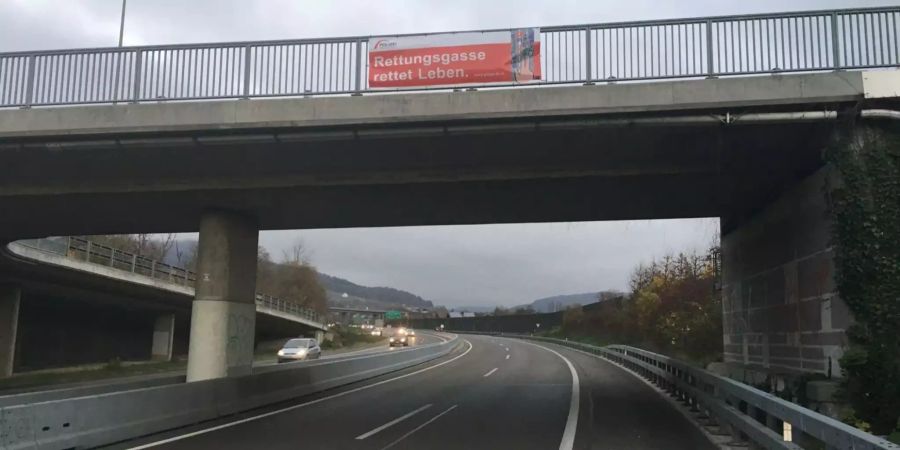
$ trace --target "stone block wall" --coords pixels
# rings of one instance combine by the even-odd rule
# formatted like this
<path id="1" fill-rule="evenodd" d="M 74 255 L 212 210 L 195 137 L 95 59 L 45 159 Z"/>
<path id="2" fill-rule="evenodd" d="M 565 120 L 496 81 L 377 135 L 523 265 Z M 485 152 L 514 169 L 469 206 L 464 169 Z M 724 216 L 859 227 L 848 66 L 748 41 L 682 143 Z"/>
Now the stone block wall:
<path id="1" fill-rule="evenodd" d="M 826 198 L 826 180 L 831 170 L 826 167 L 806 178 L 759 211 L 750 219 L 722 236 L 724 353 L 725 361 L 777 373 L 814 372 L 841 376 L 838 361 L 847 343 L 845 331 L 852 321 L 852 315 L 836 292 L 831 234 Z"/>

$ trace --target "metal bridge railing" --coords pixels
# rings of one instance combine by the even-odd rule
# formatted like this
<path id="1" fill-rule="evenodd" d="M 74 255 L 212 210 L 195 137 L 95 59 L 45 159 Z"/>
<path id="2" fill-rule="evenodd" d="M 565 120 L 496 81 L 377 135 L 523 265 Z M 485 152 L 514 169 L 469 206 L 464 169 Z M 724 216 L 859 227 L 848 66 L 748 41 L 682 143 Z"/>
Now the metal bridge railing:
<path id="1" fill-rule="evenodd" d="M 735 444 L 748 443 L 754 448 L 797 450 L 805 448 L 827 449 L 882 450 L 900 449 L 898 445 L 811 410 L 750 386 L 691 365 L 676 359 L 637 348 L 623 345 L 600 347 L 568 340 L 517 334 L 459 331 L 460 333 L 498 335 L 553 343 L 597 355 L 627 368 L 653 383 L 706 420 L 710 424 L 730 434 Z"/>
<path id="2" fill-rule="evenodd" d="M 145 276 L 178 285 L 193 287 L 196 279 L 195 273 L 185 268 L 172 265 L 136 254 L 124 251 L 110 246 L 97 243 L 81 237 L 57 237 L 53 238 L 32 239 L 16 241 L 17 244 L 54 254 L 62 255 L 75 260 L 85 261 Z M 319 323 L 324 323 L 322 316 L 313 310 L 304 307 L 296 303 L 287 301 L 263 294 L 257 293 L 256 298 L 257 305 Z"/>
<path id="3" fill-rule="evenodd" d="M 546 27 L 541 29 L 543 84 L 587 83 L 851 69 L 900 66 L 900 32 L 897 27 L 900 7 L 890 7 L 617 23 Z M 0 107 L 26 107 L 46 105 L 293 96 L 372 92 L 367 85 L 368 36 L 342 38 L 64 50 L 32 52 L 0 53 Z"/>

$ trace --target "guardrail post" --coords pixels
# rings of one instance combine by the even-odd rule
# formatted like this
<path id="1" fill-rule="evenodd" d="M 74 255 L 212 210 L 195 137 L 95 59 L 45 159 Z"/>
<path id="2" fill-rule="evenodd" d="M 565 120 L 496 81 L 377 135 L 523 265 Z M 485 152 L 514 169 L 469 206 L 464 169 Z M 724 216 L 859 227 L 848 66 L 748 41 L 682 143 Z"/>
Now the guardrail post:
<path id="1" fill-rule="evenodd" d="M 135 54 L 134 77 L 132 91 L 132 98 L 131 103 L 137 103 L 141 96 L 142 67 L 142 50 L 136 50 Z"/>
<path id="2" fill-rule="evenodd" d="M 698 401 L 698 398 L 689 394 L 689 403 L 691 412 L 700 412 Z M 687 383 L 695 389 L 701 389 L 697 384 L 696 379 L 692 374 L 688 376 L 689 379 Z"/>
<path id="3" fill-rule="evenodd" d="M 114 267 L 115 257 L 115 248 L 110 247 L 110 267 Z"/>
<path id="4" fill-rule="evenodd" d="M 117 53 L 112 53 L 115 64 L 112 94 L 112 102 L 114 105 L 118 103 L 120 81 L 122 65 L 123 53 L 121 52 L 115 52 Z"/>
<path id="5" fill-rule="evenodd" d="M 35 55 L 30 55 L 28 61 L 26 92 L 25 104 L 24 108 L 31 108 L 33 101 L 34 88 L 35 80 L 35 69 L 36 59 Z"/>
<path id="6" fill-rule="evenodd" d="M 359 40 L 356 47 L 356 63 L 355 84 L 355 92 L 351 95 L 356 96 L 362 95 L 362 75 L 363 71 L 362 60 L 362 51 L 363 45 L 367 45 L 367 41 Z"/>
<path id="7" fill-rule="evenodd" d="M 838 44 L 839 39 L 838 28 L 838 23 L 837 12 L 833 12 L 831 15 L 831 32 L 832 52 L 833 64 L 834 70 L 841 70 L 840 57 L 840 50 Z"/>
<path id="8" fill-rule="evenodd" d="M 151 278 L 155 278 L 156 265 L 156 261 L 155 260 L 151 260 L 151 267 L 150 276 Z"/>
<path id="9" fill-rule="evenodd" d="M 86 256 L 85 260 L 88 262 L 90 262 L 90 256 L 92 248 L 92 242 L 88 240 L 87 242 L 86 240 Z"/>
<path id="10" fill-rule="evenodd" d="M 706 22 L 706 49 L 707 55 L 706 59 L 707 63 L 707 78 L 715 78 L 714 64 L 713 51 L 713 45 L 712 20 Z"/>
<path id="11" fill-rule="evenodd" d="M 132 256 L 131 267 L 131 272 L 134 273 L 136 272 L 136 266 L 137 254 L 133 254 Z"/>
<path id="12" fill-rule="evenodd" d="M 584 85 L 593 85 L 593 70 L 592 47 L 591 31 L 590 27 L 584 29 L 585 35 L 585 64 L 586 68 L 585 81 Z"/>
<path id="13" fill-rule="evenodd" d="M 252 63 L 252 48 L 249 44 L 245 46 L 244 69 L 243 89 L 242 98 L 245 99 L 249 99 L 250 93 L 250 79 Z"/>

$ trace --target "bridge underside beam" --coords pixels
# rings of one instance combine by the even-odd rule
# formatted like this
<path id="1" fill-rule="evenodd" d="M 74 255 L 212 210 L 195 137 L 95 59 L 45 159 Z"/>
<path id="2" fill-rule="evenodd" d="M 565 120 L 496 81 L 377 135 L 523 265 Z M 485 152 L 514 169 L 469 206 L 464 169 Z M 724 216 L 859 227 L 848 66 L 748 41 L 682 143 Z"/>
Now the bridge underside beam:
<path id="1" fill-rule="evenodd" d="M 86 147 L 79 150 L 34 147 L 24 151 L 0 151 L 0 161 L 7 161 L 12 181 L 0 194 L 0 210 L 29 212 L 5 216 L 0 237 L 17 238 L 52 235 L 195 231 L 204 211 L 210 208 L 238 211 L 256 218 L 261 229 L 278 229 L 681 218 L 746 216 L 794 181 L 821 166 L 820 152 L 832 129 L 833 123 L 791 123 L 732 126 L 681 126 L 585 127 L 563 130 L 496 131 L 439 137 L 400 136 L 366 139 L 290 142 L 164 144 L 159 142 L 133 148 Z M 114 214 L 88 214 L 84 211 L 118 211 Z M 104 160 L 103 168 L 87 162 Z M 24 176 L 42 171 L 43 177 Z"/>

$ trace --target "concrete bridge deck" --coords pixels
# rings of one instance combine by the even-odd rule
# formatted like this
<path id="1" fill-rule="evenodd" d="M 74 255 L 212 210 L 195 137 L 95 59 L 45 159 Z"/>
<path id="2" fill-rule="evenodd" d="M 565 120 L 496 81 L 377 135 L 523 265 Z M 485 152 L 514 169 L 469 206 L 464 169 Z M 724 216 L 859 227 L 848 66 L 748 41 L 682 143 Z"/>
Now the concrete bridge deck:
<path id="1" fill-rule="evenodd" d="M 0 184 L 0 210 L 33 212 L 0 216 L 0 233 L 11 239 L 62 234 L 197 231 L 202 210 L 224 209 L 252 216 L 261 229 L 670 218 L 722 216 L 728 224 L 752 213 L 800 175 L 814 171 L 839 114 L 851 118 L 858 107 L 883 105 L 898 72 L 877 70 L 644 83 L 439 93 L 406 93 L 357 97 L 269 99 L 55 107 L 0 111 L 0 164 L 10 169 Z M 113 215 L 82 214 L 84 210 L 118 212 Z"/>

